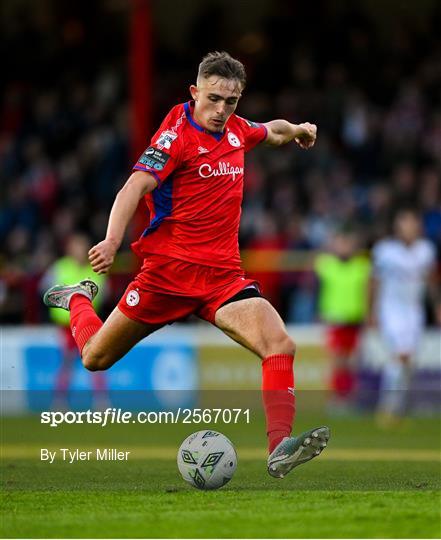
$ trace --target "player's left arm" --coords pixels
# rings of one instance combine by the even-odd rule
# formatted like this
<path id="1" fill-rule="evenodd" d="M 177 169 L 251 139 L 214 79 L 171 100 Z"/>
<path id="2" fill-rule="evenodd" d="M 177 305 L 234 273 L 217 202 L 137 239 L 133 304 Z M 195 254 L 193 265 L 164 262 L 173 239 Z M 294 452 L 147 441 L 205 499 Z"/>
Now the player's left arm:
<path id="1" fill-rule="evenodd" d="M 271 146 L 282 146 L 294 140 L 302 149 L 310 149 L 315 143 L 317 135 L 317 126 L 308 122 L 299 124 L 293 124 L 285 120 L 278 119 L 265 123 L 264 125 L 267 131 L 267 135 L 265 140 L 265 144 Z"/>

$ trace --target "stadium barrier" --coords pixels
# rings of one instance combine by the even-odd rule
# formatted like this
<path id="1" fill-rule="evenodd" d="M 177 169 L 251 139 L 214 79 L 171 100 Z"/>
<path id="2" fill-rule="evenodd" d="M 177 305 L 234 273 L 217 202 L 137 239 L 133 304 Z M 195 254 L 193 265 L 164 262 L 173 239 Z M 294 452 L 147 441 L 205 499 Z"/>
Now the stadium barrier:
<path id="1" fill-rule="evenodd" d="M 190 405 L 196 391 L 259 390 L 261 378 L 260 363 L 254 355 L 236 344 L 212 326 L 203 324 L 167 326 L 144 340 L 104 374 L 107 390 L 124 401 L 117 405 L 136 409 L 136 397 L 141 392 L 152 396 L 148 405 L 153 409 L 158 408 Z M 1 327 L 1 361 L 0 374 L 3 413 L 10 414 L 36 410 L 49 406 L 62 360 L 60 336 L 56 328 L 50 326 Z M 328 368 L 327 355 L 324 346 L 324 327 L 320 325 L 289 326 L 288 331 L 298 345 L 296 360 L 296 386 L 298 391 L 311 390 L 325 391 L 327 387 Z M 440 332 L 429 329 L 424 336 L 415 363 L 415 389 L 427 400 L 433 392 L 439 396 L 441 376 L 440 352 L 441 348 Z M 378 386 L 382 367 L 389 358 L 388 352 L 377 332 L 369 330 L 364 333 L 360 346 L 358 367 L 360 392 L 368 393 L 367 405 L 372 405 Z M 68 391 L 87 394 L 93 391 L 93 374 L 84 369 L 78 357 L 72 369 Z M 75 407 L 82 408 L 91 404 L 79 401 Z M 434 399 L 429 399 L 429 409 Z"/>

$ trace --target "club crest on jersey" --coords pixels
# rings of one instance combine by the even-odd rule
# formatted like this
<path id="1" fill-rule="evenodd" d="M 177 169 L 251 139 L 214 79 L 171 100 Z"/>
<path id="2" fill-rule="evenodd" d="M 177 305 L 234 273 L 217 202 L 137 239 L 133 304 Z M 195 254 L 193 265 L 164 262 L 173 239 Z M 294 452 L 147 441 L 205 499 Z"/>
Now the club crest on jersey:
<path id="1" fill-rule="evenodd" d="M 241 144 L 239 139 L 234 133 L 230 131 L 228 134 L 227 139 L 228 137 L 228 142 L 234 147 L 240 147 Z"/>
<path id="2" fill-rule="evenodd" d="M 177 138 L 177 134 L 172 131 L 168 130 L 166 130 L 161 133 L 156 142 L 157 147 L 162 150 L 163 149 L 170 149 L 171 145 L 176 138 Z"/>
<path id="3" fill-rule="evenodd" d="M 135 290 L 130 290 L 127 294 L 126 298 L 126 302 L 129 306 L 133 307 L 139 304 L 140 298 L 139 293 Z"/>
<path id="4" fill-rule="evenodd" d="M 208 178 L 218 176 L 232 176 L 232 180 L 234 183 L 236 176 L 244 174 L 244 168 L 236 166 L 230 166 L 230 162 L 219 162 L 217 167 L 213 168 L 210 164 L 206 163 L 202 164 L 199 168 L 199 175 L 203 178 Z"/>

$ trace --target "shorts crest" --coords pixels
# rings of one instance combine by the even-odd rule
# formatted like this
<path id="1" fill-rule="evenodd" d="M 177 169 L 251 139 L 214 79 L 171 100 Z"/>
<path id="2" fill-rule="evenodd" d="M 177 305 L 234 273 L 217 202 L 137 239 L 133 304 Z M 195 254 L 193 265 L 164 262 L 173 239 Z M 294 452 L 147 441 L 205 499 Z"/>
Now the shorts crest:
<path id="1" fill-rule="evenodd" d="M 131 289 L 127 294 L 126 299 L 127 306 L 128 305 L 132 307 L 138 305 L 140 298 L 139 293 L 135 290 Z"/>

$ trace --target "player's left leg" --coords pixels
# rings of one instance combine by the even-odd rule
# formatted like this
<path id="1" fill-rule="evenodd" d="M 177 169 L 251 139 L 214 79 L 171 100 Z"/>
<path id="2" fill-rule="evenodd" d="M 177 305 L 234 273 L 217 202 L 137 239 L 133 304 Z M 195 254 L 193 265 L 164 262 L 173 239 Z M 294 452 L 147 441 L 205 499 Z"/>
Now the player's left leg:
<path id="1" fill-rule="evenodd" d="M 224 305 L 215 312 L 214 324 L 231 338 L 261 357 L 263 374 L 262 387 L 265 412 L 267 420 L 267 432 L 269 443 L 268 471 L 273 476 L 282 477 L 294 467 L 311 459 L 320 453 L 325 446 L 329 437 L 329 429 L 325 427 L 312 430 L 297 437 L 290 437 L 295 411 L 294 380 L 293 365 L 295 349 L 295 344 L 288 334 L 282 319 L 270 303 L 263 298 L 248 298 Z"/>

